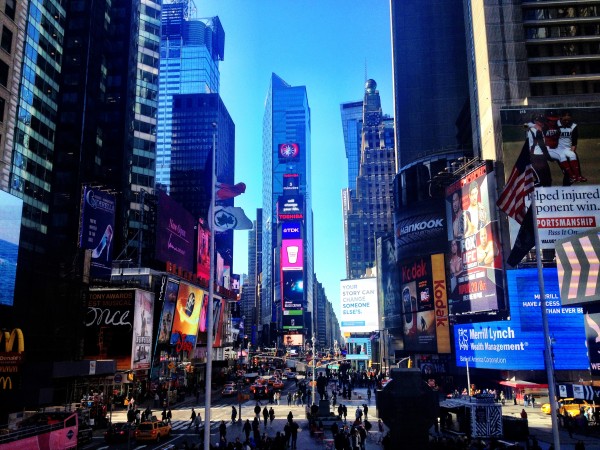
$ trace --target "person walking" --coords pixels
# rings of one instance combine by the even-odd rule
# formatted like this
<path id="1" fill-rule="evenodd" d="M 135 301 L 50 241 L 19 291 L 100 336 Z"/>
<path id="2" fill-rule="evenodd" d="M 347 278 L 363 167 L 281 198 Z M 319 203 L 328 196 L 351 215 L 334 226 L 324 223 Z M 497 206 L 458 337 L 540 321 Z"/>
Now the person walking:
<path id="1" fill-rule="evenodd" d="M 266 429 L 269 416 L 269 412 L 266 406 L 265 406 L 262 412 L 264 421 L 264 426 Z"/>
<path id="2" fill-rule="evenodd" d="M 202 425 L 202 419 L 200 413 L 198 413 L 195 418 L 194 420 L 194 424 L 195 430 L 197 434 L 200 434 L 200 429 Z"/>
<path id="3" fill-rule="evenodd" d="M 274 420 L 275 416 L 275 412 L 272 406 L 269 410 L 269 417 L 271 427 Z"/>
<path id="4" fill-rule="evenodd" d="M 369 409 L 367 404 L 363 404 L 363 409 L 365 420 L 369 419 L 368 418 L 368 411 Z"/>
<path id="5" fill-rule="evenodd" d="M 250 436 L 250 432 L 252 431 L 252 427 L 249 421 L 249 419 L 247 419 L 243 426 L 243 432 L 245 433 L 246 441 L 248 441 Z"/>
<path id="6" fill-rule="evenodd" d="M 297 439 L 299 427 L 298 423 L 294 421 L 292 421 L 290 425 L 291 429 L 291 449 L 296 449 L 297 447 Z"/>
<path id="7" fill-rule="evenodd" d="M 236 422 L 237 415 L 237 411 L 236 407 L 232 405 L 231 414 L 231 420 L 232 424 Z"/>
<path id="8" fill-rule="evenodd" d="M 190 423 L 188 427 L 188 430 L 193 425 L 196 418 L 196 413 L 193 407 L 192 409 L 190 419 Z"/>
<path id="9" fill-rule="evenodd" d="M 168 408 L 167 411 L 167 421 L 170 425 L 171 424 L 172 418 L 172 412 L 170 408 Z"/>
<path id="10" fill-rule="evenodd" d="M 288 392 L 287 397 L 287 402 L 288 406 L 291 406 L 292 402 L 292 393 L 290 392 Z"/>
<path id="11" fill-rule="evenodd" d="M 254 408 L 254 412 L 256 417 L 260 417 L 259 414 L 260 416 L 261 409 L 259 403 L 257 402 Z"/>
<path id="12" fill-rule="evenodd" d="M 220 440 L 226 439 L 226 436 L 227 428 L 224 420 L 222 420 L 220 426 L 219 424 L 219 428 Z"/>
<path id="13" fill-rule="evenodd" d="M 343 413 L 344 423 L 348 422 L 347 421 L 347 406 L 345 405 L 343 405 L 343 411 L 342 411 Z"/>

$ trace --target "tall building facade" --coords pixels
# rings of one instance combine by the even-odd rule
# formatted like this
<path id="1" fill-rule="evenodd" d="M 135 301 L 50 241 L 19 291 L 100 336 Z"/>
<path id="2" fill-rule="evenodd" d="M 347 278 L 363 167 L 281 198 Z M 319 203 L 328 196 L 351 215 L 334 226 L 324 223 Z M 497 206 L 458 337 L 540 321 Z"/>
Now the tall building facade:
<path id="1" fill-rule="evenodd" d="M 299 199 L 302 228 L 303 264 L 302 270 L 304 274 L 302 308 L 305 313 L 311 313 L 313 306 L 313 234 L 311 176 L 311 133 L 310 110 L 305 86 L 291 86 L 276 74 L 272 74 L 263 117 L 263 188 L 262 215 L 263 225 L 262 248 L 262 282 L 260 324 L 261 322 L 264 342 L 271 344 L 276 338 L 275 324 L 281 319 L 281 303 L 282 291 L 279 260 L 281 251 L 280 246 L 278 203 L 289 191 L 284 191 L 284 175 L 291 175 L 296 181 L 291 181 L 294 198 Z"/>
<path id="2" fill-rule="evenodd" d="M 394 143 L 394 126 L 393 119 L 383 115 L 379 92 L 375 81 L 370 79 L 366 81 L 364 98 L 362 105 L 362 120 L 359 171 L 355 181 L 356 185 L 355 194 L 350 190 L 345 191 L 343 198 L 346 237 L 347 278 L 360 278 L 375 262 L 375 237 L 391 232 L 393 228 L 393 197 L 392 182 L 396 173 Z"/>
<path id="3" fill-rule="evenodd" d="M 250 337 L 252 329 L 257 330 L 259 325 L 258 320 L 260 316 L 260 304 L 259 300 L 261 265 L 262 267 L 262 209 L 257 207 L 256 214 L 256 219 L 254 222 L 254 228 L 248 232 L 248 275 L 243 294 L 241 307 L 242 313 L 245 317 L 245 325 L 247 328 L 246 334 Z"/>
<path id="4" fill-rule="evenodd" d="M 169 192 L 170 188 L 170 174 L 172 127 L 172 103 L 174 94 L 218 93 L 220 84 L 219 61 L 223 60 L 225 34 L 218 17 L 200 19 L 193 17 L 189 7 L 189 0 L 176 0 L 170 3 L 163 4 L 161 19 L 161 29 L 159 85 L 159 99 L 156 154 L 156 178 L 157 188 Z"/>

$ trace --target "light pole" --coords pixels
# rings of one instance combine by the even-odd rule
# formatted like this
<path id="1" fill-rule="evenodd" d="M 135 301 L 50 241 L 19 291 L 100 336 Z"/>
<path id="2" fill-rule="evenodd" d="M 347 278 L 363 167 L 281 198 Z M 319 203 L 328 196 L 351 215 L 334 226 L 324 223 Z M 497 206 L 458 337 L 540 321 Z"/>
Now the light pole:
<path id="1" fill-rule="evenodd" d="M 312 343 L 312 361 L 313 365 L 312 374 L 312 382 L 311 384 L 312 388 L 311 392 L 312 398 L 312 404 L 315 404 L 315 397 L 316 379 L 315 375 L 316 369 L 316 357 L 315 346 L 316 340 L 316 336 L 313 332 Z"/>

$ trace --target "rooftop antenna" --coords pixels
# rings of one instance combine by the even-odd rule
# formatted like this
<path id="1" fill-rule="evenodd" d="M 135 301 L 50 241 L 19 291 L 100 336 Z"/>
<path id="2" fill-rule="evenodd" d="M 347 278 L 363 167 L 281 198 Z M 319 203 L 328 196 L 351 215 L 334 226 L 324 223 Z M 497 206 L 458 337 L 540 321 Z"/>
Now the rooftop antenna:
<path id="1" fill-rule="evenodd" d="M 365 84 L 368 79 L 367 61 L 366 57 L 365 59 L 364 64 L 364 80 Z"/>

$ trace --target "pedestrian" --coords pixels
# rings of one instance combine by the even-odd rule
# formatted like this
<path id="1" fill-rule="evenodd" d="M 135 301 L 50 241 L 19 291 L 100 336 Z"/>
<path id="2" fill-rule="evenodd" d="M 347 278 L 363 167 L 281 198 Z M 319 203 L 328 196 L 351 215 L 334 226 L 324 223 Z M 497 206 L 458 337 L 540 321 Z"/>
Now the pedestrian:
<path id="1" fill-rule="evenodd" d="M 191 419 L 190 423 L 188 427 L 189 429 L 194 423 L 194 421 L 196 417 L 196 413 L 193 407 L 192 409 L 190 419 Z"/>
<path id="2" fill-rule="evenodd" d="M 269 410 L 269 417 L 271 427 L 274 420 L 275 416 L 275 412 L 273 408 L 271 407 Z"/>
<path id="3" fill-rule="evenodd" d="M 370 402 L 372 394 L 371 392 L 371 388 L 369 386 L 367 389 L 367 397 L 369 402 Z"/>
<path id="4" fill-rule="evenodd" d="M 220 439 L 222 440 L 227 438 L 226 437 L 227 428 L 224 420 L 222 420 L 220 425 L 219 426 Z"/>
<path id="5" fill-rule="evenodd" d="M 344 423 L 348 422 L 347 421 L 347 406 L 345 405 L 343 405 L 343 411 Z"/>
<path id="6" fill-rule="evenodd" d="M 245 434 L 246 438 L 246 441 L 248 441 L 250 436 L 250 433 L 252 429 L 252 427 L 249 421 L 249 419 L 247 419 L 243 426 L 243 430 Z"/>
<path id="7" fill-rule="evenodd" d="M 288 406 L 291 406 L 292 402 L 292 394 L 290 391 L 287 396 L 287 400 Z"/>
<path id="8" fill-rule="evenodd" d="M 530 403 L 532 408 L 535 408 L 535 398 L 532 394 L 530 397 Z"/>
<path id="9" fill-rule="evenodd" d="M 378 419 L 378 438 L 377 443 L 381 443 L 384 436 L 384 432 L 385 430 L 384 425 L 381 419 Z"/>
<path id="10" fill-rule="evenodd" d="M 294 420 L 290 423 L 291 431 L 291 448 L 296 450 L 297 446 L 297 439 L 299 427 L 298 422 L 297 424 Z"/>
<path id="11" fill-rule="evenodd" d="M 268 420 L 269 416 L 269 413 L 267 407 L 265 406 L 262 413 L 263 415 L 264 422 L 264 426 L 266 429 Z"/>
<path id="12" fill-rule="evenodd" d="M 232 424 L 236 422 L 237 415 L 237 411 L 235 406 L 232 405 L 231 416 L 231 420 Z"/>
<path id="13" fill-rule="evenodd" d="M 523 419 L 527 419 L 528 416 L 526 410 L 523 408 L 520 414 L 521 418 Z"/>
<path id="14" fill-rule="evenodd" d="M 170 425 L 171 424 L 172 414 L 172 412 L 170 408 L 168 408 L 167 413 L 167 421 Z"/>
<path id="15" fill-rule="evenodd" d="M 365 427 L 359 426 L 358 429 L 358 433 L 360 437 L 360 448 L 361 450 L 365 450 L 367 434 L 367 429 L 366 431 Z M 367 423 L 368 423 L 366 420 L 364 421 Z"/>
<path id="16" fill-rule="evenodd" d="M 194 419 L 194 424 L 195 430 L 197 434 L 200 434 L 200 429 L 202 425 L 202 419 L 200 413 L 198 413 Z"/>
<path id="17" fill-rule="evenodd" d="M 337 409 L 338 415 L 340 420 L 342 420 L 343 414 L 343 404 L 340 404 Z"/>
<path id="18" fill-rule="evenodd" d="M 363 405 L 363 409 L 365 420 L 369 419 L 368 418 L 368 411 L 369 409 L 367 404 L 365 404 Z"/>
<path id="19" fill-rule="evenodd" d="M 354 450 L 361 450 L 361 439 L 357 429 L 355 428 L 354 428 L 351 434 L 350 443 L 351 441 L 351 449 Z"/>
<path id="20" fill-rule="evenodd" d="M 165 422 L 166 422 L 167 417 L 167 413 L 166 408 L 167 407 L 163 408 L 163 410 L 161 414 L 162 421 Z"/>
<path id="21" fill-rule="evenodd" d="M 290 424 L 293 420 L 293 415 L 292 411 L 289 411 L 288 415 L 287 416 L 287 420 Z"/>
<path id="22" fill-rule="evenodd" d="M 258 417 L 259 417 L 261 410 L 259 403 L 257 402 L 254 408 L 255 416 Z"/>
<path id="23" fill-rule="evenodd" d="M 292 421 L 289 421 L 285 424 L 284 429 L 284 434 L 285 446 L 286 448 L 290 446 L 291 436 L 291 425 Z"/>
<path id="24" fill-rule="evenodd" d="M 135 417 L 136 425 L 139 425 L 141 421 L 141 415 L 139 409 L 135 411 Z"/>
<path id="25" fill-rule="evenodd" d="M 362 418 L 363 412 L 359 405 L 357 407 L 355 413 L 355 419 L 360 422 Z"/>

